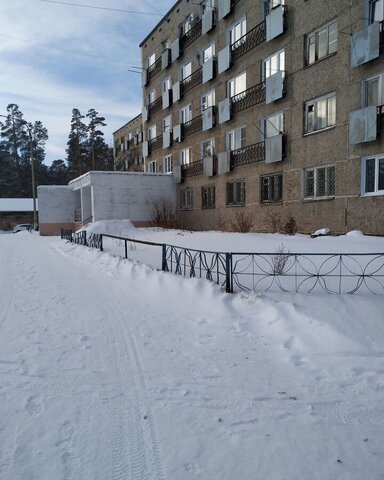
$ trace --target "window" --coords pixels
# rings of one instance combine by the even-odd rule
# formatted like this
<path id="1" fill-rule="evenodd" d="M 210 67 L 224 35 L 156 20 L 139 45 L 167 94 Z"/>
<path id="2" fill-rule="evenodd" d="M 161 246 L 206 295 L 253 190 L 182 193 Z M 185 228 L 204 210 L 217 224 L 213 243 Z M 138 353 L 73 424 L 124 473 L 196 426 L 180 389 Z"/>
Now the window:
<path id="1" fill-rule="evenodd" d="M 183 210 L 192 210 L 193 206 L 193 191 L 191 188 L 187 188 L 180 191 L 180 209 Z"/>
<path id="2" fill-rule="evenodd" d="M 179 119 L 181 124 L 184 124 L 192 120 L 192 105 L 190 104 L 180 109 L 179 114 Z"/>
<path id="3" fill-rule="evenodd" d="M 335 165 L 328 165 L 324 166 L 306 169 L 304 171 L 304 199 L 314 199 L 331 197 L 335 195 Z"/>
<path id="4" fill-rule="evenodd" d="M 362 174 L 361 185 L 362 195 L 384 195 L 384 156 L 380 156 L 376 157 L 367 157 L 362 159 Z"/>
<path id="5" fill-rule="evenodd" d="M 148 96 L 148 104 L 150 104 L 155 101 L 156 97 L 156 91 L 155 89 L 151 89 L 153 90 L 149 91 Z"/>
<path id="6" fill-rule="evenodd" d="M 215 56 L 215 45 L 213 42 L 212 44 L 202 50 L 201 62 L 202 64 L 205 63 Z"/>
<path id="7" fill-rule="evenodd" d="M 211 156 L 213 156 L 214 152 L 214 141 L 212 138 L 201 143 L 201 157 L 204 158 Z"/>
<path id="8" fill-rule="evenodd" d="M 180 68 L 180 79 L 181 81 L 186 79 L 187 78 L 192 74 L 192 63 L 191 61 L 187 63 Z"/>
<path id="9" fill-rule="evenodd" d="M 264 130 L 263 128 L 265 138 L 269 138 L 274 136 L 284 131 L 283 112 L 279 112 L 274 114 L 273 114 L 265 118 L 264 119 Z"/>
<path id="10" fill-rule="evenodd" d="M 203 111 L 215 105 L 215 92 L 213 91 L 211 91 L 201 97 L 201 111 Z"/>
<path id="11" fill-rule="evenodd" d="M 147 59 L 147 67 L 149 68 L 153 65 L 154 65 L 156 60 L 156 56 L 155 52 L 151 54 Z"/>
<path id="12" fill-rule="evenodd" d="M 337 52 L 337 21 L 335 21 L 313 32 L 306 37 L 306 64 L 310 65 L 333 53 Z"/>
<path id="13" fill-rule="evenodd" d="M 381 75 L 379 75 L 363 81 L 364 107 L 373 106 L 378 106 L 382 104 L 382 97 L 381 93 L 382 87 L 382 79 Z"/>
<path id="14" fill-rule="evenodd" d="M 277 7 L 281 5 L 285 5 L 285 0 L 262 0 L 262 4 L 264 15 L 264 17 L 270 13 L 270 11 Z"/>
<path id="15" fill-rule="evenodd" d="M 163 158 L 163 173 L 172 173 L 172 155 L 168 155 Z"/>
<path id="16" fill-rule="evenodd" d="M 382 0 L 370 0 L 369 3 L 369 23 L 372 23 L 376 21 L 382 21 L 384 18 L 384 1 Z"/>
<path id="17" fill-rule="evenodd" d="M 168 77 L 162 81 L 161 85 L 162 93 L 164 93 L 168 91 L 172 88 L 172 84 L 171 77 Z"/>
<path id="18" fill-rule="evenodd" d="M 194 13 L 191 13 L 184 21 L 180 26 L 181 34 L 183 35 L 189 32 L 194 24 L 198 19 L 198 15 Z"/>
<path id="19" fill-rule="evenodd" d="M 265 79 L 278 72 L 281 71 L 283 72 L 283 78 L 285 75 L 285 50 L 283 49 L 268 57 L 264 60 L 263 65 L 263 74 Z"/>
<path id="20" fill-rule="evenodd" d="M 150 125 L 152 126 L 148 127 L 148 140 L 152 140 L 152 139 L 156 138 L 156 125 Z"/>
<path id="21" fill-rule="evenodd" d="M 227 183 L 227 205 L 245 205 L 245 180 L 238 180 L 236 181 Z"/>
<path id="22" fill-rule="evenodd" d="M 305 104 L 305 133 L 309 133 L 321 130 L 336 125 L 336 93 L 334 92 L 310 101 Z"/>
<path id="23" fill-rule="evenodd" d="M 171 41 L 169 38 L 161 42 L 162 52 L 164 52 L 166 50 L 171 48 Z"/>
<path id="24" fill-rule="evenodd" d="M 227 149 L 231 151 L 246 147 L 246 127 L 241 127 L 228 132 L 227 131 L 226 138 L 226 143 Z"/>
<path id="25" fill-rule="evenodd" d="M 261 203 L 267 203 L 278 202 L 282 201 L 282 174 L 274 174 L 276 175 L 261 176 Z"/>
<path id="26" fill-rule="evenodd" d="M 149 172 L 152 173 L 157 173 L 157 161 L 155 160 L 149 162 Z"/>
<path id="27" fill-rule="evenodd" d="M 203 13 L 207 11 L 207 9 L 211 9 L 215 8 L 216 4 L 216 0 L 203 0 L 201 3 L 202 13 L 203 11 Z"/>
<path id="28" fill-rule="evenodd" d="M 229 45 L 231 45 L 238 41 L 241 38 L 246 34 L 246 19 L 247 18 L 243 17 L 237 21 L 228 31 L 228 37 Z"/>
<path id="29" fill-rule="evenodd" d="M 172 129 L 172 116 L 170 115 L 164 118 L 163 117 L 162 124 L 162 131 L 164 132 L 168 131 Z"/>
<path id="30" fill-rule="evenodd" d="M 202 187 L 201 191 L 202 197 L 202 208 L 204 209 L 211 208 L 215 208 L 215 186 L 211 185 L 207 186 Z"/>
<path id="31" fill-rule="evenodd" d="M 185 149 L 180 150 L 179 154 L 180 162 L 181 165 L 186 165 L 190 163 L 191 163 L 192 155 L 192 150 L 190 147 Z"/>
<path id="32" fill-rule="evenodd" d="M 246 72 L 244 72 L 239 75 L 231 79 L 227 82 L 227 87 L 228 97 L 232 97 L 246 90 Z"/>

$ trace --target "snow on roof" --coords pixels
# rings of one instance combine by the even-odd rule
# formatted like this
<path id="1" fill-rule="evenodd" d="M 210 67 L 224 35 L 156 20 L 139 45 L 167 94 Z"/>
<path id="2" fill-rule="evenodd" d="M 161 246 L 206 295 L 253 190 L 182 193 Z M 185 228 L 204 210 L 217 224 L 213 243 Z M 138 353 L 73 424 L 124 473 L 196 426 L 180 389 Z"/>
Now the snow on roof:
<path id="1" fill-rule="evenodd" d="M 0 198 L 0 213 L 7 212 L 33 212 L 33 198 Z M 38 203 L 36 199 L 36 209 L 38 209 Z"/>

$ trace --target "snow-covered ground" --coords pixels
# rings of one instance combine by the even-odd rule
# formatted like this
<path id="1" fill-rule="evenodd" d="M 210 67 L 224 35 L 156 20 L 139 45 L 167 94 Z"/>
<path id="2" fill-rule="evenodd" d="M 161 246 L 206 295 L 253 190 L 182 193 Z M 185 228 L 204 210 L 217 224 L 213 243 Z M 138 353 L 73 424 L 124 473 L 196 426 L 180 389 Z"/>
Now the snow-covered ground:
<path id="1" fill-rule="evenodd" d="M 192 479 L 215 480 L 377 480 L 384 479 L 384 296 L 351 295 L 225 294 L 215 285 L 200 279 L 188 279 L 153 270 L 148 266 L 52 238 L 23 233 L 0 236 L 0 480 L 85 480 L 187 480 Z M 138 238 L 222 250 L 274 248 L 284 241 L 290 250 L 312 251 L 319 244 L 324 252 L 351 245 L 351 251 L 382 251 L 383 239 L 354 236 L 311 240 L 305 237 L 205 234 L 140 230 L 131 232 Z"/>

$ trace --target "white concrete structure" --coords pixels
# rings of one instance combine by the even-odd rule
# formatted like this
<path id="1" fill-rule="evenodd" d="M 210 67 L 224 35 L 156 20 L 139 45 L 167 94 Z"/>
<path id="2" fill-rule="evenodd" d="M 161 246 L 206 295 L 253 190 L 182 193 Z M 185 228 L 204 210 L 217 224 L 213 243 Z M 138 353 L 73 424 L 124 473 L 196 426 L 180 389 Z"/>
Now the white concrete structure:
<path id="1" fill-rule="evenodd" d="M 173 175 L 136 172 L 89 172 L 70 182 L 68 186 L 38 186 L 40 229 L 40 235 L 58 235 L 61 228 L 79 228 L 83 225 L 92 221 L 129 219 L 138 226 L 149 224 L 153 219 L 153 205 L 158 201 L 164 199 L 174 202 L 176 201 L 176 190 Z"/>
<path id="2" fill-rule="evenodd" d="M 11 212 L 33 212 L 33 198 L 0 198 L 0 213 Z M 36 201 L 36 208 L 38 211 L 38 204 Z"/>

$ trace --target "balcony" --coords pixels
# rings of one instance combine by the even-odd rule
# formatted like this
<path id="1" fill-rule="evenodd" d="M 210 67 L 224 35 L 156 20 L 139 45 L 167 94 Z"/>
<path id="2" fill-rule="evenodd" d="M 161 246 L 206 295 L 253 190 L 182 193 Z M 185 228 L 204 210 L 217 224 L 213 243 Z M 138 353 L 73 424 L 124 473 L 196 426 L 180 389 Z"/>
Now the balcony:
<path id="1" fill-rule="evenodd" d="M 260 83 L 230 98 L 231 110 L 232 114 L 234 114 L 258 104 L 264 102 L 266 97 L 265 81 Z"/>
<path id="2" fill-rule="evenodd" d="M 161 110 L 162 108 L 162 97 L 159 97 L 148 105 L 148 118 L 155 113 Z"/>
<path id="3" fill-rule="evenodd" d="M 202 32 L 202 21 L 201 19 L 197 21 L 196 21 L 187 32 L 180 37 L 180 49 L 183 51 L 201 36 Z"/>
<path id="4" fill-rule="evenodd" d="M 182 125 L 182 138 L 184 138 L 195 133 L 202 130 L 202 115 L 199 116 L 187 122 Z"/>
<path id="5" fill-rule="evenodd" d="M 148 82 L 150 82 L 156 74 L 160 72 L 162 67 L 162 59 L 160 56 L 152 65 L 148 67 L 147 72 L 147 73 Z"/>
<path id="6" fill-rule="evenodd" d="M 230 48 L 231 54 L 231 58 L 232 62 L 236 60 L 249 51 L 265 41 L 266 39 L 266 23 L 267 22 L 263 21 L 235 42 L 231 44 Z"/>
<path id="7" fill-rule="evenodd" d="M 384 21 L 379 22 L 374 22 L 361 30 L 354 33 L 351 38 L 351 66 L 356 67 L 369 62 L 379 57 L 383 53 L 384 47 Z"/>
<path id="8" fill-rule="evenodd" d="M 265 159 L 265 142 L 260 142 L 255 144 L 231 151 L 230 156 L 230 163 L 231 169 L 241 166 L 247 165 L 252 163 L 264 161 Z"/>
<path id="9" fill-rule="evenodd" d="M 162 134 L 148 141 L 148 147 L 149 153 L 151 153 L 156 150 L 163 147 L 163 136 Z"/>
<path id="10" fill-rule="evenodd" d="M 189 76 L 182 80 L 180 86 L 180 90 L 181 96 L 185 95 L 185 94 L 196 86 L 202 83 L 202 68 L 200 67 L 199 69 L 194 72 Z"/>
<path id="11" fill-rule="evenodd" d="M 204 169 L 204 163 L 203 158 L 199 160 L 185 165 L 182 165 L 181 174 L 183 179 L 196 176 L 203 175 Z"/>
<path id="12" fill-rule="evenodd" d="M 356 111 L 350 112 L 349 117 L 349 144 L 354 145 L 374 141 L 379 137 L 384 130 L 384 105 L 379 106 L 368 106 Z"/>

